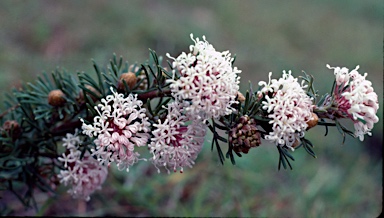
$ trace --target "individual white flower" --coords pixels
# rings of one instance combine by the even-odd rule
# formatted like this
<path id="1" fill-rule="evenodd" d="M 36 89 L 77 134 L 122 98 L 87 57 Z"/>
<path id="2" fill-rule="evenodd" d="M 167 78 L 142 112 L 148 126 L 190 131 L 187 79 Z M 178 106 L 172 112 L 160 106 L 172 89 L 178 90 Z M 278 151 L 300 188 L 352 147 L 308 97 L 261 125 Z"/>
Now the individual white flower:
<path id="1" fill-rule="evenodd" d="M 337 67 L 332 67 L 328 64 L 326 65 L 328 69 L 334 69 L 334 74 L 336 78 L 336 83 L 339 87 L 342 84 L 347 84 L 349 80 L 349 72 L 348 68 L 344 67 L 343 68 Z M 360 67 L 358 66 L 353 70 L 356 70 Z"/>
<path id="2" fill-rule="evenodd" d="M 139 160 L 139 153 L 134 151 L 136 146 L 146 146 L 149 138 L 150 124 L 145 113 L 145 108 L 141 108 L 142 104 L 142 101 L 138 100 L 136 95 L 129 94 L 128 98 L 123 95 L 116 92 L 115 93 L 111 87 L 112 94 L 107 96 L 95 108 L 99 115 L 99 116 L 94 117 L 94 122 L 91 124 L 86 124 L 81 118 L 83 133 L 91 137 L 97 137 L 94 141 L 96 148 L 92 150 L 92 155 L 95 155 L 101 164 L 109 164 L 112 162 L 116 162 L 119 170 L 125 170 L 129 171 L 129 167 Z"/>
<path id="3" fill-rule="evenodd" d="M 77 136 L 78 132 L 78 130 L 77 128 L 75 134 L 73 134 L 67 133 L 65 138 L 63 138 L 63 146 L 67 148 L 68 149 L 70 149 L 76 146 L 76 145 L 81 143 L 81 141 L 79 137 Z"/>
<path id="4" fill-rule="evenodd" d="M 313 119 L 312 114 L 313 107 L 311 98 L 306 93 L 303 88 L 307 87 L 297 82 L 297 78 L 295 78 L 291 75 L 291 71 L 288 72 L 284 71 L 282 77 L 278 80 L 269 78 L 268 84 L 265 82 L 260 82 L 259 85 L 264 86 L 258 93 L 259 97 L 265 96 L 265 100 L 262 101 L 262 109 L 266 111 L 271 119 L 269 122 L 272 126 L 272 130 L 269 134 L 265 136 L 265 139 L 275 143 L 277 146 L 286 146 L 292 149 L 295 142 L 304 136 L 304 132 L 307 127 L 307 122 Z"/>
<path id="5" fill-rule="evenodd" d="M 196 119 L 205 120 L 212 118 L 217 118 L 221 116 L 231 114 L 234 109 L 230 106 L 238 101 L 235 101 L 239 87 L 239 81 L 240 77 L 238 75 L 241 71 L 236 67 L 232 67 L 232 63 L 233 59 L 228 51 L 220 52 L 216 51 L 211 44 L 207 42 L 204 36 L 202 42 L 198 38 L 194 39 L 191 33 L 191 38 L 196 44 L 190 46 L 190 53 L 183 52 L 176 59 L 167 54 L 169 58 L 173 59 L 172 67 L 174 68 L 173 73 L 173 78 L 166 81 L 171 83 L 170 87 L 174 98 L 178 101 L 182 101 L 189 102 L 189 106 L 185 107 L 185 112 L 190 115 L 195 117 Z"/>
<path id="6" fill-rule="evenodd" d="M 81 152 L 75 149 L 72 149 L 75 147 L 68 149 L 69 153 L 69 154 L 64 153 L 63 152 L 62 157 L 58 157 L 58 160 L 64 163 L 64 167 L 66 168 L 69 166 L 67 165 L 72 165 L 72 163 L 76 162 L 78 158 L 80 152 L 81 155 Z"/>
<path id="7" fill-rule="evenodd" d="M 107 177 L 108 173 L 107 167 L 100 165 L 98 161 L 92 157 L 88 151 L 85 152 L 83 157 L 84 158 L 80 159 L 81 155 L 81 151 L 79 149 L 79 145 L 81 144 L 81 140 L 76 131 L 76 134 L 67 134 L 65 138 L 63 138 L 63 146 L 67 148 L 66 153 L 62 154 L 63 158 L 59 157 L 58 160 L 64 163 L 65 170 L 61 170 L 58 176 L 60 182 L 66 186 L 70 186 L 68 193 L 72 195 L 73 198 L 79 198 L 83 199 L 87 201 L 90 200 L 90 195 L 96 190 L 101 189 L 101 186 L 104 182 Z"/>
<path id="8" fill-rule="evenodd" d="M 184 167 L 193 167 L 194 162 L 202 148 L 207 126 L 202 121 L 194 120 L 188 124 L 189 118 L 186 116 L 180 113 L 182 110 L 182 106 L 176 102 L 168 104 L 168 113 L 164 121 L 159 120 L 157 124 L 154 124 L 155 129 L 153 132 L 153 136 L 149 145 L 150 150 L 153 155 L 151 160 L 160 173 L 159 167 L 165 167 L 169 173 L 169 167 L 175 172 L 179 169 L 183 172 Z"/>
<path id="9" fill-rule="evenodd" d="M 258 96 L 261 97 L 263 93 L 271 92 L 272 93 L 273 91 L 278 89 L 279 84 L 276 79 L 272 79 L 271 81 L 272 72 L 270 72 L 269 75 L 269 80 L 268 85 L 266 82 L 262 81 L 261 80 L 258 84 L 260 87 L 265 86 L 259 91 L 258 92 Z"/>
<path id="10" fill-rule="evenodd" d="M 328 69 L 334 69 L 336 77 L 337 85 L 334 90 L 334 96 L 337 107 L 337 115 L 345 118 L 349 118 L 354 121 L 355 137 L 359 137 L 362 142 L 365 134 L 371 135 L 371 131 L 375 123 L 379 122 L 379 119 L 376 114 L 379 107 L 378 101 L 378 97 L 374 90 L 370 81 L 366 80 L 367 72 L 363 76 L 358 72 L 359 66 L 348 73 L 348 68 L 343 67 L 344 70 L 342 74 L 344 79 L 340 79 L 340 67 L 331 67 L 327 64 Z"/>

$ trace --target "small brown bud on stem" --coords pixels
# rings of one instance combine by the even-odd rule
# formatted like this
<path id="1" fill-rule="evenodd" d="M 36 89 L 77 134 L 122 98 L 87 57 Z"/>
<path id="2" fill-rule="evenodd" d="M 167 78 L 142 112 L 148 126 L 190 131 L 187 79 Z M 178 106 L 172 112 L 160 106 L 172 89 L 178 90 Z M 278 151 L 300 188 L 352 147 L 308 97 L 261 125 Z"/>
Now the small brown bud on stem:
<path id="1" fill-rule="evenodd" d="M 5 121 L 2 127 L 2 128 L 7 134 L 11 136 L 13 140 L 17 140 L 16 139 L 21 136 L 22 130 L 18 122 L 14 120 L 8 120 L 6 121 Z M 3 135 L 4 137 L 4 134 Z"/>
<path id="2" fill-rule="evenodd" d="M 135 74 L 131 72 L 127 72 L 129 73 L 125 73 L 121 74 L 120 79 L 119 77 L 118 88 L 120 90 L 124 90 L 124 86 L 125 88 L 123 81 L 125 81 L 130 89 L 132 90 L 136 84 L 137 83 L 137 79 Z"/>
<path id="3" fill-rule="evenodd" d="M 63 106 L 66 102 L 65 95 L 60 89 L 56 89 L 51 91 L 48 96 L 48 103 L 53 106 Z"/>

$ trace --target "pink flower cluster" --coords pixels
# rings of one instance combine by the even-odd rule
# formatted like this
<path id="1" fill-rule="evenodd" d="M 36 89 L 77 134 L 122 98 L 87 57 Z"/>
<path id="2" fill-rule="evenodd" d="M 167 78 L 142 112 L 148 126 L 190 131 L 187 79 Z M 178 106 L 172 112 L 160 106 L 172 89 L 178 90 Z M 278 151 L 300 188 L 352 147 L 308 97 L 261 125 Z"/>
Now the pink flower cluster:
<path id="1" fill-rule="evenodd" d="M 302 84 L 299 84 L 296 79 L 291 75 L 291 71 L 287 72 L 283 70 L 283 75 L 279 80 L 273 79 L 271 80 L 272 73 L 269 74 L 269 80 L 268 84 L 263 81 L 259 82 L 259 86 L 264 86 L 258 93 L 259 98 L 266 97 L 262 102 L 262 109 L 268 113 L 268 117 L 271 118 L 270 124 L 272 124 L 272 131 L 264 138 L 280 146 L 287 146 L 293 150 L 293 144 L 305 135 L 304 134 L 307 127 L 307 122 L 313 119 L 312 116 L 312 109 L 313 111 L 312 101 L 303 89 L 307 87 Z"/>
<path id="2" fill-rule="evenodd" d="M 95 108 L 99 115 L 94 117 L 94 122 L 91 124 L 86 124 L 82 118 L 81 120 L 83 123 L 82 128 L 84 134 L 90 137 L 97 137 L 94 143 L 96 144 L 96 148 L 92 150 L 92 155 L 95 155 L 101 164 L 107 163 L 116 162 L 119 170 L 125 170 L 129 171 L 129 167 L 139 160 L 139 153 L 134 151 L 136 146 L 146 146 L 149 138 L 150 124 L 145 113 L 145 108 L 141 108 L 142 104 L 142 101 L 138 100 L 136 95 L 131 94 L 127 97 L 116 92 L 115 93 L 111 87 L 112 94 L 105 97 L 105 99 L 101 99 L 101 103 Z"/>
<path id="3" fill-rule="evenodd" d="M 167 54 L 168 57 L 174 60 L 172 64 L 173 69 L 173 78 L 166 81 L 171 83 L 170 87 L 173 95 L 176 100 L 182 102 L 189 102 L 189 105 L 185 108 L 185 112 L 190 115 L 195 117 L 196 119 L 205 120 L 212 118 L 217 118 L 224 115 L 227 115 L 233 112 L 232 104 L 237 102 L 235 100 L 239 87 L 239 81 L 240 77 L 238 75 L 241 71 L 232 66 L 233 59 L 228 51 L 220 52 L 216 51 L 211 44 L 209 44 L 203 35 L 203 41 L 200 41 L 199 38 L 194 39 L 191 33 L 191 38 L 196 44 L 190 46 L 190 53 L 183 52 L 176 59 Z"/>
<path id="4" fill-rule="evenodd" d="M 333 93 L 338 110 L 345 118 L 349 118 L 354 121 L 355 135 L 363 142 L 365 134 L 371 135 L 371 131 L 375 123 L 379 122 L 379 119 L 376 114 L 379 107 L 378 101 L 378 97 L 374 90 L 370 81 L 366 80 L 367 72 L 363 76 L 358 72 L 359 66 L 348 73 L 349 69 L 345 67 L 342 68 L 338 67 L 331 67 L 327 64 L 328 69 L 334 69 L 334 73 L 336 78 L 336 86 Z"/>
<path id="5" fill-rule="evenodd" d="M 169 173 L 169 168 L 176 172 L 178 168 L 182 173 L 184 167 L 192 167 L 194 162 L 202 148 L 207 126 L 200 121 L 196 120 L 191 121 L 188 117 L 182 114 L 183 109 L 182 105 L 175 102 L 169 103 L 167 109 L 168 113 L 165 120 L 161 123 L 160 119 L 158 123 L 153 126 L 157 128 L 153 131 L 153 137 L 149 146 L 150 150 L 153 155 L 151 160 L 160 173 L 159 167 L 165 167 Z M 188 125 L 187 122 L 191 122 Z"/>
<path id="6" fill-rule="evenodd" d="M 58 160 L 63 163 L 65 170 L 61 170 L 58 176 L 60 183 L 62 183 L 66 186 L 70 185 L 71 187 L 67 192 L 72 195 L 73 198 L 79 198 L 83 199 L 87 201 L 90 200 L 90 195 L 96 190 L 101 189 L 101 185 L 103 184 L 107 177 L 108 173 L 107 167 L 100 165 L 98 161 L 92 157 L 88 151 L 85 152 L 83 158 L 80 160 L 81 152 L 79 149 L 79 145 L 82 143 L 77 133 L 73 134 L 68 133 L 64 139 L 63 137 L 63 143 L 62 145 L 66 148 L 66 152 L 62 154 L 62 157 L 59 157 Z"/>

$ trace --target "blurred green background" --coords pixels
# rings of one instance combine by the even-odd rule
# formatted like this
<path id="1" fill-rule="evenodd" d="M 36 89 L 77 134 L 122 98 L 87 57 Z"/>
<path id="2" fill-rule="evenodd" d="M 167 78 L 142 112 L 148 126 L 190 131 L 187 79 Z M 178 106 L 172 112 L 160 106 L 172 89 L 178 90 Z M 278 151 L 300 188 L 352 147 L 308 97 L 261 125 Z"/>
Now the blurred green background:
<path id="1" fill-rule="evenodd" d="M 189 37 L 190 32 L 200 38 L 205 35 L 218 51 L 228 50 L 237 56 L 235 64 L 241 71 L 241 91 L 246 92 L 249 80 L 256 86 L 259 80 L 268 81 L 268 72 L 272 71 L 276 79 L 283 70 L 292 70 L 295 76 L 300 76 L 302 69 L 315 77 L 316 87 L 322 95 L 330 91 L 334 77 L 332 71 L 327 69 L 324 65 L 354 67 L 360 64 L 360 73 L 368 72 L 368 77 L 379 97 L 380 108 L 378 113 L 380 120 L 372 131 L 373 137 L 366 137 L 364 142 L 348 137 L 342 146 L 342 136 L 334 129 L 324 138 L 325 129 L 321 127 L 312 128 L 306 135 L 314 144 L 318 158 L 314 159 L 301 148 L 294 152 L 293 170 L 277 170 L 278 154 L 276 147 L 264 141 L 260 147 L 251 150 L 248 154 L 236 159 L 237 163 L 234 167 L 228 159 L 222 167 L 215 152 L 210 151 L 210 136 L 207 137 L 207 143 L 192 169 L 186 169 L 184 173 L 157 174 L 151 164 L 142 162 L 132 168 L 129 173 L 120 172 L 113 168 L 102 189 L 93 195 L 90 202 L 85 204 L 68 196 L 63 188 L 59 189 L 60 196 L 50 197 L 43 193 L 35 193 L 41 210 L 36 214 L 33 210 L 24 210 L 13 197 L 0 192 L 3 198 L 0 203 L 9 205 L 12 215 L 97 216 L 206 216 L 259 217 L 376 217 L 382 212 L 382 201 L 383 83 L 383 2 L 378 0 L 320 1 L 211 1 L 158 1 L 140 0 L 122 1 L 93 0 L 41 1 L 2 0 L 0 4 L 0 92 L 5 93 L 25 82 L 31 82 L 44 71 L 51 72 L 57 67 L 63 67 L 70 72 L 85 71 L 93 75 L 91 58 L 105 67 L 114 52 L 131 63 L 146 61 L 149 56 L 148 48 L 154 49 L 158 54 L 164 56 L 167 52 L 175 57 L 192 43 Z"/>

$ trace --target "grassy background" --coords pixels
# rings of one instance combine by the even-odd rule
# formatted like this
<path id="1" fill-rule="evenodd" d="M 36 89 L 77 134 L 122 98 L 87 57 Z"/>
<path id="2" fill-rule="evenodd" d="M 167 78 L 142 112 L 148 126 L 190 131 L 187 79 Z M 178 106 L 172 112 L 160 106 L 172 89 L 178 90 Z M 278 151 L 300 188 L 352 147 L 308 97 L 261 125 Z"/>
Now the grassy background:
<path id="1" fill-rule="evenodd" d="M 343 146 L 341 136 L 337 131 L 332 131 L 324 138 L 325 129 L 317 126 L 305 135 L 314 143 L 318 159 L 313 159 L 301 149 L 294 152 L 293 170 L 277 170 L 278 152 L 274 146 L 264 141 L 260 147 L 237 159 L 237 165 L 232 166 L 229 160 L 222 167 L 215 152 L 210 151 L 210 136 L 193 169 L 188 169 L 182 174 L 157 174 L 149 163 L 141 163 L 131 169 L 130 173 L 120 172 L 113 168 L 103 188 L 92 196 L 91 201 L 86 204 L 73 200 L 60 188 L 61 196 L 49 197 L 42 193 L 36 193 L 41 209 L 37 215 L 78 216 L 231 216 L 266 217 L 376 217 L 382 212 L 382 206 L 383 78 L 383 28 L 382 1 L 377 0 L 321 1 L 223 1 L 151 1 L 147 0 L 115 1 L 88 0 L 78 1 L 39 1 L 2 0 L 0 6 L 0 93 L 8 92 L 22 82 L 31 82 L 43 71 L 49 72 L 61 66 L 71 72 L 84 71 L 93 74 L 91 58 L 102 65 L 106 65 L 114 52 L 131 63 L 144 61 L 149 57 L 148 48 L 154 49 L 159 55 L 165 56 L 166 51 L 175 57 L 182 51 L 187 51 L 191 41 L 188 34 L 193 33 L 197 37 L 204 35 L 217 50 L 228 50 L 237 56 L 235 64 L 241 71 L 242 92 L 246 91 L 249 81 L 256 85 L 259 80 L 268 80 L 268 72 L 272 71 L 275 78 L 284 70 L 291 70 L 298 77 L 302 70 L 314 75 L 317 88 L 322 94 L 330 91 L 333 80 L 333 72 L 324 67 L 327 63 L 333 66 L 345 66 L 351 69 L 360 64 L 360 73 L 368 72 L 368 77 L 379 96 L 379 121 L 374 128 L 372 137 L 366 137 L 364 142 L 349 137 Z M 35 215 L 34 210 L 25 210 L 4 191 L 0 203 L 10 205 L 13 215 Z"/>

